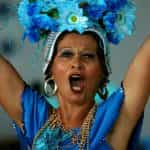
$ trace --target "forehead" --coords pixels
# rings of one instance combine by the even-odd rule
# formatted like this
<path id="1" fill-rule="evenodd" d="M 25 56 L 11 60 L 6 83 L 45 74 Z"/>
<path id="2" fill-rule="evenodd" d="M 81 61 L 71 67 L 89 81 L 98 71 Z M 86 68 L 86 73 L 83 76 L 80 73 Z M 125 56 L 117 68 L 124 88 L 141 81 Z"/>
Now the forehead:
<path id="1" fill-rule="evenodd" d="M 88 34 L 84 35 L 83 33 L 83 35 L 76 33 L 67 33 L 58 43 L 57 48 L 58 46 L 58 50 L 65 47 L 77 48 L 81 49 L 85 50 L 83 49 L 93 50 L 97 50 L 98 47 L 96 39 L 94 39 L 94 37 L 92 35 Z"/>

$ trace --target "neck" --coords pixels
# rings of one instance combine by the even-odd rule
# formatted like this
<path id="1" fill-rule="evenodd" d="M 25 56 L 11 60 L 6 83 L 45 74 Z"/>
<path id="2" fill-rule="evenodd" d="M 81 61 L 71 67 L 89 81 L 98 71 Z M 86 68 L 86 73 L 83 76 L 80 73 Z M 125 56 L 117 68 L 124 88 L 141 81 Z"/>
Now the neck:
<path id="1" fill-rule="evenodd" d="M 94 101 L 88 101 L 85 103 L 81 105 L 73 104 L 69 104 L 64 101 L 62 103 L 60 100 L 60 107 L 57 111 L 57 115 L 58 115 L 63 125 L 66 129 L 77 128 L 81 127 L 82 124 L 88 113 L 93 106 L 94 105 Z"/>

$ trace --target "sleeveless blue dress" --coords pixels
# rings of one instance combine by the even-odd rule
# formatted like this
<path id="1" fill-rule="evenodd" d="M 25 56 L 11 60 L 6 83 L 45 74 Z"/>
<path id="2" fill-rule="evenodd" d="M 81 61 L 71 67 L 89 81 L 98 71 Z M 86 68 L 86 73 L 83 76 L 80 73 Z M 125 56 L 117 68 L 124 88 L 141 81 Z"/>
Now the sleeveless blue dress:
<path id="1" fill-rule="evenodd" d="M 61 128 L 57 128 L 51 129 L 48 123 L 49 111 L 52 107 L 46 101 L 44 96 L 42 96 L 36 91 L 26 85 L 22 94 L 22 101 L 21 103 L 23 112 L 22 114 L 22 118 L 24 125 L 24 132 L 15 124 L 16 131 L 21 143 L 22 150 L 31 150 L 29 149 L 38 150 L 77 150 L 79 149 L 77 144 L 72 144 L 71 139 L 71 134 L 64 132 Z M 89 136 L 88 142 L 84 146 L 84 150 L 112 150 L 111 146 L 106 142 L 106 137 L 111 130 L 120 112 L 120 109 L 123 103 L 124 99 L 124 91 L 122 87 L 120 87 L 108 97 L 108 99 L 104 101 L 100 104 L 97 107 L 90 131 Z M 143 114 L 137 123 L 137 124 L 132 134 L 129 144 L 128 149 L 135 150 L 139 139 L 142 126 Z M 80 128 L 76 128 L 71 131 L 77 136 L 80 132 Z"/>

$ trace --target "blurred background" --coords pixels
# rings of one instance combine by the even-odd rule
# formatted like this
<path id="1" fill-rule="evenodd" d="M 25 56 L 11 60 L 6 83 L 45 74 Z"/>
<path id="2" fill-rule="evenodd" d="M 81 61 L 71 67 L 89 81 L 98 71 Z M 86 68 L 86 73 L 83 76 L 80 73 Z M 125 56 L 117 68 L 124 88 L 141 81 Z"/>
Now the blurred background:
<path id="1" fill-rule="evenodd" d="M 41 45 L 33 45 L 26 41 L 22 42 L 21 37 L 22 39 L 22 29 L 17 19 L 17 6 L 20 0 L 0 0 L 0 53 L 6 57 L 15 67 L 21 75 L 26 82 L 39 91 L 43 92 L 42 88 L 43 78 L 42 70 L 43 62 L 43 53 Z M 110 90 L 112 90 L 120 85 L 120 83 L 123 79 L 125 73 L 132 58 L 135 54 L 136 51 L 147 35 L 150 34 L 150 14 L 149 16 L 150 10 L 150 1 L 146 0 L 135 0 L 137 9 L 136 31 L 134 36 L 127 38 L 123 41 L 117 47 L 111 45 L 111 63 L 113 74 L 112 72 L 111 79 L 112 81 L 110 86 L 111 86 Z M 19 145 L 15 131 L 12 122 L 0 106 L 0 149 L 17 150 L 19 149 Z M 150 112 L 150 100 L 146 107 L 145 112 L 144 123 L 142 131 L 141 142 L 140 149 L 150 150 L 150 116 L 149 118 Z"/>

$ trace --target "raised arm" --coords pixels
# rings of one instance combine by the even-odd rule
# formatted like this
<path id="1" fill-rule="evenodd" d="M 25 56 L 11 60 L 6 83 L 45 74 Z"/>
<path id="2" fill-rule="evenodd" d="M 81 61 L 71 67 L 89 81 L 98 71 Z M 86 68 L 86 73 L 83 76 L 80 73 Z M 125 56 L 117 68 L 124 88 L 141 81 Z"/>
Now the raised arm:
<path id="1" fill-rule="evenodd" d="M 122 149 L 123 150 L 127 149 L 127 146 L 133 130 L 138 120 L 144 111 L 145 105 L 147 103 L 149 95 L 150 95 L 150 35 L 144 42 L 137 52 L 131 64 L 130 64 L 127 72 L 124 79 L 123 84 L 125 91 L 125 98 L 124 103 L 122 107 L 120 115 L 114 127 L 113 132 L 109 137 L 109 141 L 114 149 L 118 150 Z"/>
<path id="2" fill-rule="evenodd" d="M 21 98 L 21 94 L 23 90 L 24 86 L 24 82 L 19 75 L 15 69 L 4 57 L 0 56 L 0 104 L 8 114 L 11 118 L 17 122 L 17 124 L 21 125 L 21 104 L 20 102 Z"/>
<path id="3" fill-rule="evenodd" d="M 134 122 L 136 122 L 139 118 L 140 117 L 142 112 L 144 111 L 145 105 L 146 104 L 150 94 L 150 36 L 147 37 L 149 38 L 147 38 L 139 49 L 129 68 L 125 77 L 123 83 L 125 90 L 125 106 L 127 110 L 128 116 Z"/>

